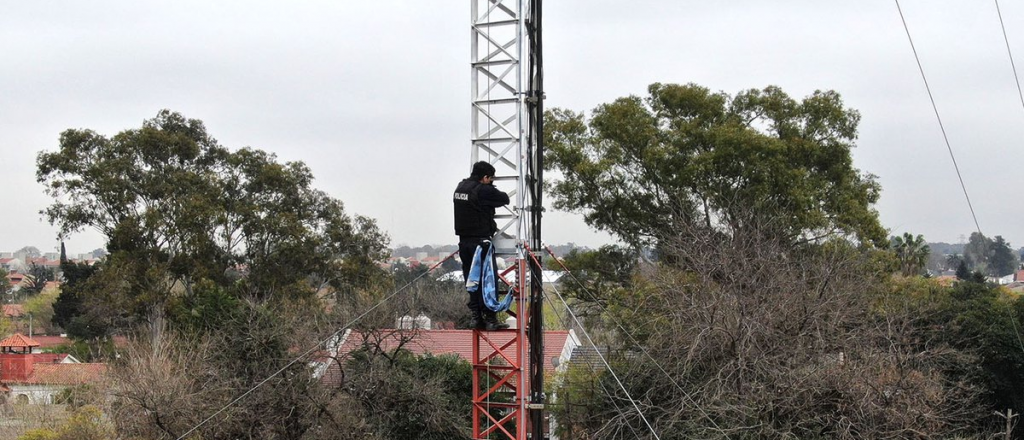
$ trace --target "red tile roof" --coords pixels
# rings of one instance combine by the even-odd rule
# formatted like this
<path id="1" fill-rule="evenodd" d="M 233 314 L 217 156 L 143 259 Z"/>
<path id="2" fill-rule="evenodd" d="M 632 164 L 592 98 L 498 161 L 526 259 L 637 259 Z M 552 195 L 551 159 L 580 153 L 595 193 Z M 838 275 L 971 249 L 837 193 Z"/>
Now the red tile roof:
<path id="1" fill-rule="evenodd" d="M 0 347 L 21 348 L 28 348 L 41 346 L 38 342 L 19 333 L 16 333 L 0 342 Z"/>
<path id="2" fill-rule="evenodd" d="M 60 363 L 69 356 L 69 354 L 63 353 L 34 353 L 33 356 L 33 364 L 48 363 L 52 364 L 55 363 Z"/>
<path id="3" fill-rule="evenodd" d="M 5 381 L 6 383 L 17 384 L 77 385 L 96 382 L 101 379 L 106 370 L 106 365 L 97 363 L 68 363 L 66 364 L 57 363 L 53 364 L 35 364 L 33 374 L 26 379 L 21 381 Z"/>
<path id="4" fill-rule="evenodd" d="M 411 340 L 403 347 L 413 353 L 419 355 L 430 353 L 435 355 L 454 354 L 467 361 L 471 361 L 472 355 L 473 334 L 472 330 L 416 330 Z M 569 331 L 545 331 L 544 349 L 545 371 L 549 373 L 553 373 L 555 366 L 551 363 L 552 359 L 560 356 L 569 336 Z M 338 353 L 340 357 L 362 346 L 365 338 L 363 334 L 352 332 L 339 349 Z M 383 336 L 381 343 L 383 349 L 392 349 L 398 346 L 402 334 L 408 335 L 408 331 L 392 331 Z M 491 341 L 500 346 L 511 340 L 513 332 L 506 331 L 484 333 Z"/>
<path id="5" fill-rule="evenodd" d="M 6 305 L 2 305 L 2 309 L 4 316 L 11 318 L 16 318 L 24 315 L 24 309 L 22 305 L 18 304 L 10 304 Z"/>
<path id="6" fill-rule="evenodd" d="M 1014 281 L 1024 281 L 1024 269 L 1021 269 L 1014 273 Z"/>
<path id="7" fill-rule="evenodd" d="M 28 257 L 25 262 L 28 264 L 34 264 L 39 266 L 50 267 L 56 267 L 60 265 L 60 260 L 50 260 L 44 257 Z"/>
<path id="8" fill-rule="evenodd" d="M 50 348 L 63 345 L 70 344 L 71 342 L 69 338 L 60 336 L 34 336 L 33 339 L 39 343 L 40 348 Z"/>

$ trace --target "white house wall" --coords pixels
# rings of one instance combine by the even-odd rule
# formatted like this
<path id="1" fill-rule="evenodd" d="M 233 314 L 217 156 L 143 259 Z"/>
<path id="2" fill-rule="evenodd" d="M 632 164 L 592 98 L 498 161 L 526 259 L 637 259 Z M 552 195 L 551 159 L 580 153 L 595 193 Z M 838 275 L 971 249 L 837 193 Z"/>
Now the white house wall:
<path id="1" fill-rule="evenodd" d="M 29 404 L 37 405 L 42 404 L 52 404 L 56 396 L 65 387 L 50 385 L 27 385 L 9 384 L 8 402 L 16 404 L 19 403 L 19 396 L 27 396 Z"/>

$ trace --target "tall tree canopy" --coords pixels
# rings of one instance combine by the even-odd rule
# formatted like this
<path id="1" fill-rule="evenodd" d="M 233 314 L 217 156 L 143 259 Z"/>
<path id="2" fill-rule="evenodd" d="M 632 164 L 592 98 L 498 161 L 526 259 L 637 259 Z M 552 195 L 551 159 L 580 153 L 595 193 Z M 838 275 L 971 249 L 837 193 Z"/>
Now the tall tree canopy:
<path id="1" fill-rule="evenodd" d="M 970 270 L 976 271 L 989 276 L 1000 277 L 1012 274 L 1016 269 L 1019 263 L 1018 257 L 1008 242 L 1001 236 L 996 236 L 992 239 L 978 232 L 973 232 L 964 248 L 964 258 Z"/>
<path id="2" fill-rule="evenodd" d="M 831 236 L 843 236 L 877 246 L 886 245 L 886 235 L 873 208 L 881 190 L 874 177 L 853 167 L 850 151 L 857 136 L 859 113 L 844 106 L 838 92 L 818 91 L 798 102 L 776 87 L 744 91 L 732 96 L 692 84 L 683 85 L 654 83 L 646 99 L 631 95 L 597 107 L 590 117 L 564 109 L 550 110 L 546 122 L 547 163 L 564 176 L 552 186 L 556 208 L 582 212 L 589 225 L 611 232 L 632 245 L 654 245 L 680 225 L 711 226 L 731 234 L 757 220 L 742 217 L 748 212 L 770 213 L 774 225 L 794 242 L 809 241 Z"/>
<path id="3" fill-rule="evenodd" d="M 990 260 L 990 270 L 992 275 L 1000 277 L 1011 274 L 1016 270 L 1019 263 L 1018 257 L 1013 251 L 1009 243 L 1001 236 L 997 235 L 992 243 L 992 254 Z"/>
<path id="4" fill-rule="evenodd" d="M 201 122 L 164 109 L 140 128 L 125 130 L 110 138 L 90 130 L 72 129 L 61 133 L 58 151 L 39 153 L 37 178 L 55 200 L 43 213 L 58 228 L 62 236 L 90 227 L 104 234 L 110 254 L 93 278 L 94 290 L 104 292 L 106 305 L 140 317 L 163 307 L 174 291 L 192 295 L 196 284 L 205 281 L 228 287 L 235 295 L 259 298 L 309 295 L 328 283 L 340 289 L 367 282 L 376 269 L 372 262 L 383 257 L 387 239 L 371 219 L 346 214 L 341 202 L 312 187 L 313 176 L 309 168 L 301 162 L 278 163 L 274 155 L 251 148 L 231 151 L 218 144 Z"/>

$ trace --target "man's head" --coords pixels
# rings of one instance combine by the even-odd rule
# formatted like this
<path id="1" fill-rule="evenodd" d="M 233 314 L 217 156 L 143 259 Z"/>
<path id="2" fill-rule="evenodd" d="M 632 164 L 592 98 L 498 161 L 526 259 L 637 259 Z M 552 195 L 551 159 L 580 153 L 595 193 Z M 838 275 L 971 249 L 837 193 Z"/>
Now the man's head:
<path id="1" fill-rule="evenodd" d="M 485 161 L 479 161 L 473 165 L 472 169 L 471 178 L 485 184 L 489 184 L 493 182 L 494 175 L 496 171 L 493 165 Z"/>

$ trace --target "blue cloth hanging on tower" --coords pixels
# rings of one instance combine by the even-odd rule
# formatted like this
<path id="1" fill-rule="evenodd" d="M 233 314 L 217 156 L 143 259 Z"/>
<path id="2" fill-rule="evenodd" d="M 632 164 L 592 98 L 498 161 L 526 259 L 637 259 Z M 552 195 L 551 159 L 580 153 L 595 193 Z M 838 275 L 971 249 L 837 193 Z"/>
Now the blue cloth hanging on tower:
<path id="1" fill-rule="evenodd" d="M 495 269 L 494 265 L 493 244 L 486 242 L 487 244 L 487 250 L 485 255 L 481 245 L 477 246 L 466 282 L 467 291 L 472 293 L 482 288 L 482 296 L 485 306 L 490 310 L 496 312 L 502 312 L 508 310 L 514 295 L 508 294 L 500 300 L 498 298 Z"/>

